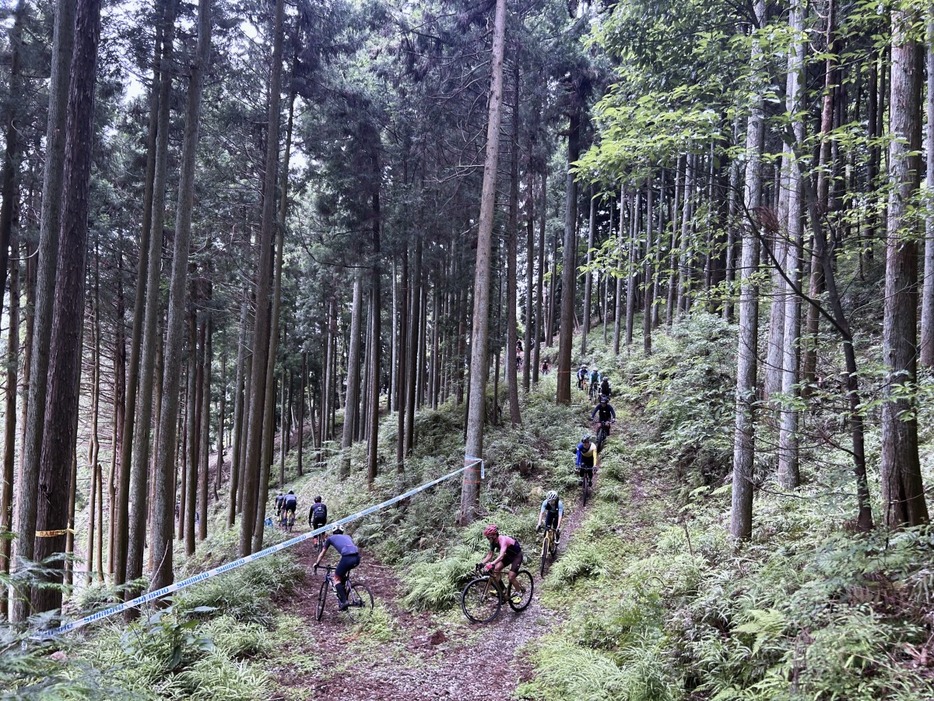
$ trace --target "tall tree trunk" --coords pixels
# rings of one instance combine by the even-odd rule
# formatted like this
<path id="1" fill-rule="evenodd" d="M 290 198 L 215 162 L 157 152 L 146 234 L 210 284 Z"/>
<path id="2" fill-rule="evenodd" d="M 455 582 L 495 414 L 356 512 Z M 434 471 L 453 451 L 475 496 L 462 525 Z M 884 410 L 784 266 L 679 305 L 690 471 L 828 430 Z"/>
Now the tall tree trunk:
<path id="1" fill-rule="evenodd" d="M 22 69 L 22 50 L 23 28 L 26 12 L 26 0 L 18 0 L 14 13 L 14 23 L 9 35 L 9 63 L 8 84 L 9 96 L 5 117 L 4 155 L 0 175 L 0 293 L 6 288 L 9 257 L 12 242 L 14 223 L 14 204 L 17 199 L 18 174 L 20 157 L 21 105 L 25 103 L 24 84 Z"/>
<path id="2" fill-rule="evenodd" d="M 39 477 L 39 489 L 43 497 L 38 504 L 35 558 L 40 561 L 64 550 L 67 521 L 67 502 L 71 484 L 71 468 L 76 448 L 76 433 L 80 371 L 82 322 L 84 314 L 89 195 L 93 131 L 94 95 L 100 27 L 100 0 L 78 0 L 75 16 L 75 39 L 68 96 L 62 212 L 59 249 L 57 260 L 48 375 L 48 409 L 44 418 Z M 61 608 L 62 591 L 53 587 L 42 587 L 36 591 L 33 600 L 35 610 L 41 612 Z M 61 582 L 61 575 L 52 576 L 52 582 Z M 38 536 L 39 532 L 49 532 L 55 535 Z M 31 537 L 29 532 L 21 533 L 21 537 Z"/>
<path id="3" fill-rule="evenodd" d="M 175 0 L 166 0 L 161 4 L 162 15 L 158 35 L 161 46 L 157 46 L 156 67 L 153 80 L 153 106 L 150 117 L 150 136 L 153 140 L 153 152 L 147 166 L 147 178 L 140 245 L 140 263 L 134 310 L 127 406 L 124 423 L 121 457 L 121 486 L 129 491 L 128 500 L 121 499 L 118 507 L 125 510 L 132 505 L 128 513 L 118 514 L 118 527 L 128 528 L 128 542 L 125 565 L 125 581 L 130 582 L 142 578 L 148 511 L 147 501 L 152 439 L 152 418 L 156 353 L 162 341 L 157 324 L 162 307 L 160 286 L 169 140 L 169 128 L 174 26 L 177 7 Z M 138 594 L 137 588 L 127 588 L 125 595 L 128 600 Z M 127 615 L 134 616 L 139 610 L 130 610 Z M 122 575 L 118 562 L 118 577 Z"/>
<path id="4" fill-rule="evenodd" d="M 10 261 L 10 293 L 9 320 L 10 324 L 7 351 L 6 384 L 4 430 L 3 475 L 0 485 L 0 573 L 7 575 L 10 573 L 10 560 L 12 540 L 12 516 L 15 461 L 18 378 L 20 321 L 20 307 L 19 265 L 15 256 Z M 0 587 L 0 616 L 5 617 L 9 615 L 6 587 Z M 12 238 L 14 252 L 16 237 L 15 233 Z"/>
<path id="5" fill-rule="evenodd" d="M 541 175 L 541 201 L 539 212 L 538 274 L 537 276 L 535 322 L 535 343 L 536 373 L 535 377 L 537 382 L 540 359 L 540 349 L 546 338 L 547 332 L 544 323 L 544 313 L 545 291 L 544 285 L 545 267 L 545 248 L 547 221 L 547 173 L 543 171 Z"/>
<path id="6" fill-rule="evenodd" d="M 783 162 L 787 191 L 786 216 L 784 224 L 787 231 L 787 245 L 785 251 L 784 268 L 790 281 L 784 300 L 780 390 L 785 399 L 780 407 L 779 426 L 778 473 L 780 482 L 786 489 L 797 487 L 800 483 L 798 430 L 799 426 L 799 413 L 792 400 L 797 397 L 800 331 L 800 265 L 803 242 L 803 226 L 801 214 L 802 173 L 794 158 L 796 153 L 804 150 L 805 127 L 801 114 L 803 107 L 803 76 L 805 49 L 803 33 L 805 12 L 802 0 L 793 0 L 789 23 L 794 38 L 788 59 L 788 71 L 786 85 L 786 111 L 791 117 L 794 145 L 786 145 L 786 158 Z"/>
<path id="7" fill-rule="evenodd" d="M 207 537 L 210 440 L 209 442 L 210 422 L 211 375 L 212 353 L 212 328 L 210 311 L 205 311 L 200 330 L 202 350 L 201 388 L 199 393 L 201 404 L 200 408 L 199 435 L 198 508 L 200 516 L 197 539 L 203 542 Z"/>
<path id="8" fill-rule="evenodd" d="M 652 315 L 654 307 L 654 292 L 653 285 L 654 273 L 653 269 L 654 223 L 654 198 L 653 175 L 647 179 L 646 186 L 646 254 L 643 265 L 644 285 L 643 326 L 643 352 L 646 357 L 650 356 L 652 352 Z"/>
<path id="9" fill-rule="evenodd" d="M 242 470 L 242 455 L 245 418 L 246 395 L 244 386 L 245 378 L 248 374 L 247 343 L 250 313 L 249 291 L 245 285 L 242 294 L 240 321 L 238 336 L 237 366 L 234 385 L 234 405 L 231 447 L 231 469 L 227 524 L 228 528 L 232 528 L 235 522 L 236 514 L 240 511 L 242 488 L 240 477 Z"/>
<path id="10" fill-rule="evenodd" d="M 614 326 L 613 353 L 614 357 L 618 356 L 620 351 L 624 320 L 623 315 L 623 287 L 624 283 L 622 271 L 622 255 L 625 226 L 626 196 L 625 184 L 621 184 L 620 188 L 619 207 L 619 224 L 616 247 L 618 255 L 615 278 L 616 277 L 614 307 Z"/>
<path id="11" fill-rule="evenodd" d="M 178 427 L 178 396 L 184 340 L 184 321 L 188 273 L 194 186 L 194 169 L 199 133 L 201 103 L 204 75 L 209 66 L 211 42 L 211 0 L 199 0 L 197 49 L 191 65 L 188 98 L 185 113 L 185 126 L 178 191 L 178 203 L 170 285 L 163 368 L 162 395 L 156 443 L 153 492 L 153 517 L 150 540 L 154 567 L 150 584 L 151 590 L 162 588 L 174 581 L 172 530 L 175 496 L 175 450 Z"/>
<path id="12" fill-rule="evenodd" d="M 306 399 L 306 384 L 308 372 L 307 352 L 302 352 L 302 358 L 299 399 L 298 445 L 297 454 L 297 471 L 300 478 L 303 474 L 304 440 L 305 409 Z"/>
<path id="13" fill-rule="evenodd" d="M 244 493 L 240 540 L 240 556 L 246 556 L 254 551 L 256 529 L 257 501 L 261 489 L 262 449 L 267 402 L 266 383 L 268 366 L 276 360 L 269 358 L 270 338 L 270 288 L 276 203 L 275 192 L 278 168 L 280 105 L 280 91 L 282 68 L 284 0 L 277 0 L 271 29 L 272 51 L 269 82 L 265 163 L 262 188 L 263 198 L 261 227 L 257 242 L 258 254 L 255 282 L 255 318 L 250 403 L 246 442 L 246 457 L 243 467 Z"/>
<path id="14" fill-rule="evenodd" d="M 354 436 L 354 426 L 356 422 L 360 404 L 360 359 L 362 336 L 361 332 L 363 309 L 362 299 L 363 289 L 363 272 L 358 269 L 354 274 L 354 280 L 348 360 L 347 392 L 345 405 L 340 476 L 342 480 L 349 477 L 351 468 L 350 451 Z"/>
<path id="15" fill-rule="evenodd" d="M 926 106 L 927 130 L 926 137 L 926 177 L 924 193 L 925 197 L 925 236 L 921 317 L 920 360 L 922 367 L 929 368 L 934 367 L 934 10 L 928 6 L 926 38 L 926 57 L 927 79 Z"/>
<path id="16" fill-rule="evenodd" d="M 517 259 L 517 244 L 519 232 L 519 204 L 518 200 L 519 184 L 518 154 L 519 142 L 519 66 L 517 61 L 514 67 L 514 85 L 511 147 L 509 213 L 506 247 L 507 268 L 506 285 L 506 354 L 507 362 L 506 373 L 507 391 L 510 413 L 510 421 L 513 426 L 522 425 L 518 394 L 518 370 L 516 358 L 518 345 L 517 322 L 518 293 L 517 288 L 519 274 Z M 524 351 L 527 360 L 529 349 L 525 346 Z"/>
<path id="17" fill-rule="evenodd" d="M 465 461 L 482 458 L 485 415 L 489 331 L 488 314 L 490 286 L 492 235 L 494 222 L 496 181 L 499 151 L 499 132 L 501 120 L 503 88 L 503 65 L 505 30 L 506 0 L 496 0 L 491 66 L 491 81 L 488 117 L 486 150 L 482 188 L 475 271 L 473 316 L 471 334 L 470 386 L 469 393 Z M 463 474 L 459 520 L 463 526 L 475 520 L 479 496 L 479 465 L 472 465 Z"/>
<path id="18" fill-rule="evenodd" d="M 368 391 L 369 413 L 367 417 L 368 430 L 367 463 L 367 484 L 372 485 L 378 473 L 378 435 L 380 407 L 381 345 L 381 232 L 382 227 L 380 198 L 381 178 L 379 134 L 374 128 L 369 138 L 370 153 L 371 207 L 372 265 L 370 323 L 370 331 L 369 335 L 371 348 L 367 372 L 369 380 Z M 416 378 L 409 378 L 409 382 L 414 382 Z"/>
<path id="19" fill-rule="evenodd" d="M 582 116 L 580 112 L 576 110 L 570 113 L 568 135 L 568 165 L 566 179 L 563 268 L 562 275 L 561 319 L 559 333 L 559 348 L 557 362 L 557 385 L 556 400 L 558 404 L 571 404 L 571 380 L 572 348 L 574 328 L 574 315 L 576 284 L 577 212 L 577 183 L 570 165 L 577 161 L 580 155 Z"/>
<path id="20" fill-rule="evenodd" d="M 204 313 L 191 308 L 188 321 L 189 340 L 188 376 L 186 398 L 187 413 L 186 430 L 187 455 L 183 483 L 185 491 L 185 517 L 184 536 L 186 555 L 191 556 L 195 551 L 195 526 L 199 519 L 197 501 L 197 483 L 200 460 L 200 450 L 201 388 L 203 345 L 198 339 L 199 318 Z"/>
<path id="21" fill-rule="evenodd" d="M 734 539 L 745 540 L 751 537 L 752 529 L 753 472 L 755 450 L 755 428 L 758 323 L 758 290 L 754 275 L 757 271 L 759 255 L 756 228 L 758 221 L 751 221 L 743 228 L 742 251 L 740 273 L 739 334 L 737 356 L 731 528 L 731 534 Z M 744 207 L 749 216 L 756 217 L 762 204 L 762 153 L 764 134 L 764 104 L 762 80 L 756 73 L 763 70 L 764 51 L 754 30 L 751 55 L 753 102 L 747 125 Z M 759 26 L 765 25 L 765 0 L 756 0 L 754 7 Z"/>
<path id="22" fill-rule="evenodd" d="M 539 354 L 539 346 L 537 334 L 533 337 L 534 324 L 537 324 L 537 318 L 534 314 L 535 301 L 534 268 L 534 241 L 535 237 L 534 224 L 534 176 L 530 169 L 528 175 L 527 210 L 528 217 L 526 221 L 526 285 L 525 308 L 525 333 L 524 340 L 525 354 L 522 379 L 523 389 L 526 394 L 530 391 L 531 380 L 538 381 Z"/>
<path id="23" fill-rule="evenodd" d="M 587 344 L 592 313 L 592 302 L 593 274 L 590 269 L 593 259 L 593 251 L 594 243 L 596 198 L 594 188 L 592 185 L 590 189 L 588 224 L 588 239 L 586 257 L 586 263 L 587 269 L 584 282 L 584 304 L 581 335 L 581 358 L 585 358 L 587 351 Z"/>
<path id="24" fill-rule="evenodd" d="M 409 343 L 408 338 L 409 279 L 408 264 L 408 249 L 404 248 L 402 254 L 401 273 L 399 287 L 399 316 L 398 331 L 399 341 L 397 349 L 397 379 L 395 383 L 398 404 L 397 431 L 397 471 L 402 471 L 405 457 L 406 421 L 407 374 L 408 370 L 407 357 Z"/>
<path id="25" fill-rule="evenodd" d="M 40 217 L 40 232 L 34 325 L 31 348 L 27 405 L 21 476 L 17 491 L 15 529 L 19 535 L 14 544 L 14 558 L 34 560 L 34 535 L 36 528 L 40 472 L 40 459 L 45 412 L 47 406 L 48 372 L 57 258 L 58 256 L 65 158 L 66 112 L 68 101 L 69 79 L 75 31 L 75 0 L 61 0 L 56 5 L 49 98 L 42 205 Z M 29 614 L 28 597 L 13 601 L 12 621 L 24 622 Z"/>
<path id="26" fill-rule="evenodd" d="M 632 197 L 632 216 L 630 224 L 627 261 L 626 300 L 625 329 L 625 343 L 628 353 L 633 341 L 637 288 L 638 282 L 637 267 L 641 210 L 641 190 L 636 187 Z"/>
<path id="27" fill-rule="evenodd" d="M 416 403 L 416 376 L 418 368 L 418 331 L 421 312 L 420 302 L 421 298 L 423 245 L 422 236 L 416 236 L 413 268 L 409 282 L 411 288 L 409 297 L 411 301 L 406 300 L 410 310 L 406 344 L 406 379 L 404 385 L 406 389 L 405 393 L 404 410 L 406 415 L 405 422 L 404 456 L 409 456 L 414 448 L 415 435 L 414 426 Z"/>
<path id="28" fill-rule="evenodd" d="M 886 524 L 891 527 L 919 525 L 928 522 L 928 512 L 923 489 L 918 448 L 916 401 L 910 398 L 917 379 L 917 235 L 909 215 L 919 185 L 921 140 L 920 111 L 922 68 L 920 45 L 910 36 L 921 18 L 918 9 L 898 6 L 891 10 L 891 84 L 889 166 L 890 193 L 888 207 L 883 335 L 883 354 L 889 377 L 882 414 L 882 493 Z"/>

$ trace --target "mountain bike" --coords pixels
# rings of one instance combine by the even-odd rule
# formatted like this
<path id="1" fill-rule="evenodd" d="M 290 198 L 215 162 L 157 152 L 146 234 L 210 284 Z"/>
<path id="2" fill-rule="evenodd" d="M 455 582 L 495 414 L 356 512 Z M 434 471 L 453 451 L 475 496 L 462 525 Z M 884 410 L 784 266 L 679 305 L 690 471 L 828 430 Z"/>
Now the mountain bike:
<path id="1" fill-rule="evenodd" d="M 544 531 L 541 548 L 540 559 L 540 576 L 545 577 L 546 564 L 549 559 L 553 562 L 557 554 L 557 534 L 554 526 L 548 526 Z"/>
<path id="2" fill-rule="evenodd" d="M 365 584 L 351 581 L 351 574 L 349 571 L 345 576 L 344 586 L 349 605 L 346 609 L 349 618 L 356 622 L 363 620 L 371 614 L 374 607 L 374 599 L 370 590 Z M 327 603 L 329 590 L 334 593 L 333 600 L 340 602 L 335 584 L 332 576 L 335 568 L 331 565 L 325 566 L 315 566 L 314 571 L 325 569 L 324 579 L 319 589 L 318 599 L 316 609 L 316 620 L 321 622 Z"/>
<path id="3" fill-rule="evenodd" d="M 461 595 L 461 607 L 466 617 L 472 622 L 483 623 L 493 620 L 498 614 L 503 604 L 507 603 L 514 611 L 519 612 L 527 608 L 531 601 L 534 587 L 532 576 L 528 570 L 522 569 L 517 573 L 516 578 L 525 588 L 524 592 L 513 591 L 512 586 L 505 571 L 499 578 L 485 572 L 479 564 L 475 569 L 475 576 L 464 588 Z M 505 578 L 506 584 L 501 580 Z"/>
<path id="4" fill-rule="evenodd" d="M 597 453 L 601 452 L 605 442 L 608 438 L 610 434 L 610 427 L 613 422 L 611 421 L 601 421 L 596 435 L 595 441 L 597 448 Z"/>
<path id="5" fill-rule="evenodd" d="M 282 529 L 287 532 L 292 532 L 294 526 L 295 518 L 295 512 L 290 510 L 288 511 L 284 511 L 282 515 L 280 524 Z"/>
<path id="6" fill-rule="evenodd" d="M 582 505 L 586 505 L 588 499 L 592 493 L 593 485 L 593 479 L 595 468 L 591 467 L 582 467 L 577 468 L 582 480 Z"/>

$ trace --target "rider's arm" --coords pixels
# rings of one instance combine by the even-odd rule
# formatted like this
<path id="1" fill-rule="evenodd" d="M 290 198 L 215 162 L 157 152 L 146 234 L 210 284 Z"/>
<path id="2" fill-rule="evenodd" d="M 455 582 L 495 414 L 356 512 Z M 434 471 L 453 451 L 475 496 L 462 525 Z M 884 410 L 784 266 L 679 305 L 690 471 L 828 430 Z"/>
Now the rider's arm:
<path id="1" fill-rule="evenodd" d="M 579 444 L 576 450 L 576 459 L 575 463 L 576 467 L 580 467 L 582 464 L 582 452 L 581 448 Z"/>
<path id="2" fill-rule="evenodd" d="M 536 527 L 536 530 L 541 526 L 546 509 L 547 500 L 542 503 Z"/>
<path id="3" fill-rule="evenodd" d="M 563 518 L 563 501 L 559 498 L 558 505 L 558 516 L 556 528 L 560 530 L 561 525 Z"/>
<path id="4" fill-rule="evenodd" d="M 329 537 L 325 542 L 325 544 L 318 556 L 314 564 L 314 567 L 317 567 L 324 556 L 325 553 L 332 544 Z"/>
<path id="5" fill-rule="evenodd" d="M 612 418 L 614 420 L 616 419 L 616 415 L 615 410 L 612 406 L 613 405 L 608 405 L 609 407 Z"/>
<path id="6" fill-rule="evenodd" d="M 591 415 L 591 416 L 592 421 L 599 410 L 599 405 L 598 405 L 592 410 Z"/>

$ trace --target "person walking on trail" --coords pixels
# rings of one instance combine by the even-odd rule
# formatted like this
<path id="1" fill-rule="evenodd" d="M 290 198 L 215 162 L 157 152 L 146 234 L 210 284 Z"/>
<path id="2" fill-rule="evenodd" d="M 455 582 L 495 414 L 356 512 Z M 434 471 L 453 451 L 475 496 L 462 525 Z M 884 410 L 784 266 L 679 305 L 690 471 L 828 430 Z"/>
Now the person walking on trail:
<path id="1" fill-rule="evenodd" d="M 560 529 L 563 518 L 563 501 L 559 499 L 557 491 L 551 490 L 546 495 L 545 499 L 542 503 L 537 525 L 536 530 L 537 532 L 544 528 L 555 527 L 555 540 L 560 541 Z"/>
<path id="2" fill-rule="evenodd" d="M 278 521 L 281 517 L 282 505 L 284 498 L 284 496 L 280 491 L 275 498 L 276 514 Z"/>
<path id="3" fill-rule="evenodd" d="M 316 569 L 329 548 L 333 547 L 341 557 L 334 571 L 333 580 L 335 584 L 340 605 L 338 610 L 343 611 L 349 607 L 346 589 L 344 584 L 346 574 L 360 564 L 360 555 L 357 547 L 350 536 L 345 534 L 342 528 L 337 527 L 327 539 L 314 564 Z"/>
<path id="4" fill-rule="evenodd" d="M 490 550 L 484 557 L 480 564 L 486 571 L 491 572 L 494 578 L 498 581 L 504 567 L 509 566 L 508 580 L 515 591 L 524 595 L 525 589 L 516 580 L 516 576 L 522 564 L 523 556 L 520 544 L 515 538 L 499 534 L 497 525 L 491 523 L 483 530 L 483 535 L 489 540 Z"/>

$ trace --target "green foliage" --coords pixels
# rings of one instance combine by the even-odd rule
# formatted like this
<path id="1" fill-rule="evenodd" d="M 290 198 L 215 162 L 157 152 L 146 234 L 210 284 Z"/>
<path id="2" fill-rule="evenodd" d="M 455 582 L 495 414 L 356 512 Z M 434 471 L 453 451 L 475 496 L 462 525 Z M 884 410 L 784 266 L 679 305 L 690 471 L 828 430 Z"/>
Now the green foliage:
<path id="1" fill-rule="evenodd" d="M 437 561 L 418 563 L 408 569 L 405 575 L 406 592 L 402 600 L 404 607 L 413 610 L 441 610 L 457 605 L 463 587 L 473 574 L 473 566 L 480 558 L 475 549 L 462 546 L 452 551 L 449 556 Z"/>
<path id="2" fill-rule="evenodd" d="M 304 568 L 288 555 L 274 555 L 259 560 L 224 576 L 211 579 L 182 593 L 177 600 L 177 606 L 185 611 L 208 607 L 215 608 L 237 620 L 269 626 L 274 618 L 276 610 L 272 600 L 276 597 L 291 593 L 304 579 Z M 257 592 L 263 592 L 263 596 L 257 596 Z"/>

